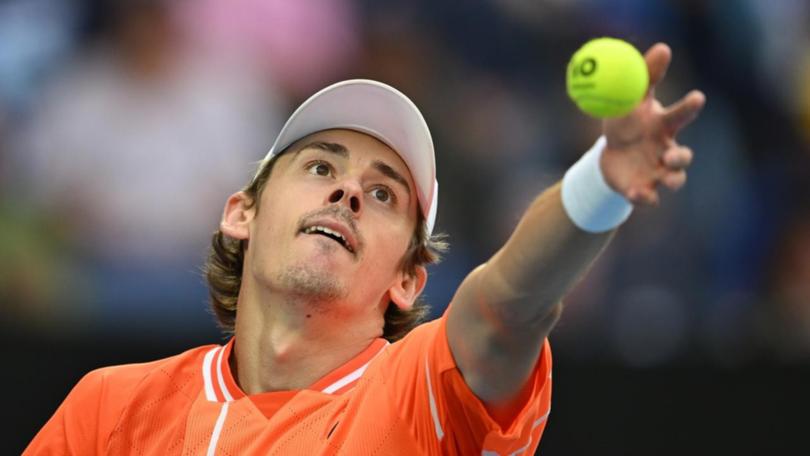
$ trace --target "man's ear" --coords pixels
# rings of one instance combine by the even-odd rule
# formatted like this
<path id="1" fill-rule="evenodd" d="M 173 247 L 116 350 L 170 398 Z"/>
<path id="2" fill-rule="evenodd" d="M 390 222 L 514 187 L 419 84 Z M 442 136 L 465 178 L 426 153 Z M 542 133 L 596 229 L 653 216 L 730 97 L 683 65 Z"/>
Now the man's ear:
<path id="1" fill-rule="evenodd" d="M 405 272 L 401 272 L 400 278 L 389 290 L 390 299 L 399 309 L 404 311 L 409 310 L 413 307 L 414 303 L 423 290 L 426 283 L 427 277 L 426 267 L 421 266 L 417 266 L 413 275 L 409 274 Z"/>
<path id="2" fill-rule="evenodd" d="M 249 225 L 255 215 L 256 203 L 255 205 L 245 192 L 240 191 L 231 195 L 227 200 L 220 225 L 220 229 L 222 233 L 234 239 L 241 240 L 246 240 L 250 238 Z"/>

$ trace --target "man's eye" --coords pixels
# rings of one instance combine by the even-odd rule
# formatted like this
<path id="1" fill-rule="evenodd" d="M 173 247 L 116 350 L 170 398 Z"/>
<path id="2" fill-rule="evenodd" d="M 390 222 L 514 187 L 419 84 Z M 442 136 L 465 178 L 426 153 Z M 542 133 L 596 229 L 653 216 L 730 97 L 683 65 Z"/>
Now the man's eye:
<path id="1" fill-rule="evenodd" d="M 382 202 L 387 202 L 391 199 L 391 195 L 389 191 L 385 189 L 381 188 L 380 188 L 373 190 L 372 195 L 377 199 Z"/>
<path id="2" fill-rule="evenodd" d="M 331 170 L 329 166 L 324 163 L 319 162 L 309 165 L 308 170 L 310 174 L 322 176 L 328 176 L 331 174 Z"/>

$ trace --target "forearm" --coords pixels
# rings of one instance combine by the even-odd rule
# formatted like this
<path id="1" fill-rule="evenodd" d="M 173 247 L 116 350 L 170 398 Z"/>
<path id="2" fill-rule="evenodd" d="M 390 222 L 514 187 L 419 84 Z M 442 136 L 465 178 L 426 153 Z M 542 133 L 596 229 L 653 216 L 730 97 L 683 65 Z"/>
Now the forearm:
<path id="1" fill-rule="evenodd" d="M 561 185 L 558 183 L 536 198 L 524 215 L 509 240 L 489 261 L 472 272 L 460 286 L 448 316 L 448 342 L 469 387 L 485 401 L 497 403 L 509 397 L 518 390 L 528 376 L 539 354 L 543 339 L 547 337 L 560 315 L 562 298 L 604 248 L 612 236 L 613 231 L 597 234 L 587 233 L 573 224 L 563 207 L 561 199 Z"/>
<path id="2" fill-rule="evenodd" d="M 596 234 L 585 232 L 573 223 L 564 209 L 561 197 L 561 184 L 557 183 L 536 198 L 524 215 L 508 241 L 480 271 L 476 288 L 481 295 L 478 301 L 489 307 L 488 312 L 498 317 L 506 328 L 542 321 L 595 260 L 610 240 L 614 230 Z"/>

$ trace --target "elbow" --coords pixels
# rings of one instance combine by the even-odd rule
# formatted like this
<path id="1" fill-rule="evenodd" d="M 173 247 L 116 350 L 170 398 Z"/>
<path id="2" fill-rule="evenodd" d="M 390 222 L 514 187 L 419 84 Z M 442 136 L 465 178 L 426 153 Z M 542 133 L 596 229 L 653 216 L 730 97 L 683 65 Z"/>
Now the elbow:
<path id="1" fill-rule="evenodd" d="M 508 300 L 491 302 L 493 316 L 507 333 L 529 331 L 533 332 L 542 331 L 550 331 L 561 317 L 563 310 L 563 304 L 559 298 L 551 298 L 535 295 L 530 295 Z"/>
<path id="2" fill-rule="evenodd" d="M 557 323 L 561 317 L 563 312 L 563 305 L 562 301 L 559 301 L 551 307 L 545 317 L 540 321 L 539 326 L 541 327 L 541 331 L 545 331 L 546 337 Z"/>
<path id="3" fill-rule="evenodd" d="M 540 332 L 545 337 L 559 319 L 563 309 L 560 296 L 526 291 L 514 286 L 492 263 L 485 263 L 471 272 L 459 288 L 454 300 L 458 309 L 468 309 L 468 314 L 485 324 L 492 336 L 505 342 L 514 339 L 524 339 L 528 335 L 536 335 Z"/>

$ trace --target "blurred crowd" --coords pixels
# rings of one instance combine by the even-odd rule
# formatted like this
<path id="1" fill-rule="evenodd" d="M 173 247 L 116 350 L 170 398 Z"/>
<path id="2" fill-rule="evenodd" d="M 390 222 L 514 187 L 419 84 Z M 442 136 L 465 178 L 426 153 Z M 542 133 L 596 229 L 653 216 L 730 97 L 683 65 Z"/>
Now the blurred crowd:
<path id="1" fill-rule="evenodd" d="M 695 362 L 734 366 L 754 362 L 805 363 L 810 361 L 810 4 L 802 0 L 669 1 L 619 0 L 408 0 L 388 1 L 312 0 L 5 0 L 0 3 L 0 321 L 6 326 L 32 332 L 99 332 L 154 337 L 215 331 L 200 269 L 227 196 L 246 183 L 292 108 L 317 89 L 343 78 L 366 77 L 390 83 L 411 97 L 425 114 L 436 143 L 440 190 L 438 230 L 448 234 L 452 250 L 431 272 L 425 296 L 439 315 L 466 272 L 495 253 L 533 197 L 556 181 L 599 135 L 600 123 L 578 112 L 565 95 L 564 72 L 568 58 L 585 40 L 600 36 L 622 37 L 643 49 L 660 40 L 673 47 L 674 62 L 657 95 L 668 103 L 695 87 L 708 95 L 708 105 L 700 120 L 680 137 L 697 155 L 685 190 L 665 197 L 659 208 L 639 208 L 604 255 L 568 299 L 567 311 L 552 337 L 557 355 L 586 361 L 605 360 L 640 367 Z"/>

